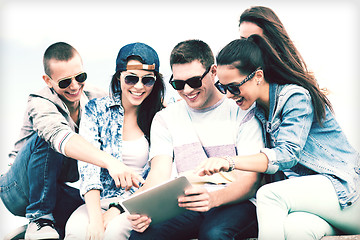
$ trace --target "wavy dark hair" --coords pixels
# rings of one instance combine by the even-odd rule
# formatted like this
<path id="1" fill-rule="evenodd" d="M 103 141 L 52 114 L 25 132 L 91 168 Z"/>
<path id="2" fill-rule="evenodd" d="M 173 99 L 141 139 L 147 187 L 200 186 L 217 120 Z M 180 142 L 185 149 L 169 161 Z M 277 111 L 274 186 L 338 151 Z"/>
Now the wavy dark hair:
<path id="1" fill-rule="evenodd" d="M 218 65 L 230 65 L 238 69 L 241 74 L 247 75 L 254 71 L 259 67 L 263 69 L 265 81 L 269 83 L 276 83 L 280 85 L 291 84 L 295 84 L 303 87 L 309 91 L 315 111 L 315 118 L 322 127 L 322 121 L 325 120 L 326 110 L 327 105 L 332 112 L 333 110 L 330 102 L 327 98 L 320 90 L 314 77 L 303 68 L 295 70 L 282 60 L 277 52 L 267 40 L 258 35 L 252 35 L 246 39 L 238 39 L 231 42 L 222 49 L 217 56 L 216 60 Z M 296 61 L 293 58 L 292 61 Z"/>
<path id="2" fill-rule="evenodd" d="M 164 97 L 165 87 L 162 74 L 154 70 L 155 77 L 156 75 L 156 80 L 152 90 L 148 97 L 142 102 L 138 109 L 137 123 L 140 128 L 143 132 L 148 140 L 150 142 L 150 129 L 151 123 L 155 114 L 159 111 L 164 108 Z M 120 80 L 119 82 L 121 71 L 118 71 L 113 74 L 112 79 L 110 85 L 110 96 L 114 97 L 117 95 L 121 96 L 121 91 Z M 136 56 L 128 57 L 128 61 L 132 59 L 138 60 L 143 63 L 142 59 Z"/>
<path id="3" fill-rule="evenodd" d="M 261 6 L 255 6 L 245 10 L 241 15 L 239 22 L 239 27 L 244 22 L 250 22 L 255 24 L 263 30 L 263 36 L 271 45 L 275 49 L 282 61 L 288 64 L 292 68 L 296 71 L 300 68 L 304 68 L 306 72 L 308 71 L 307 67 L 302 57 L 290 38 L 284 26 L 274 11 L 269 8 Z"/>

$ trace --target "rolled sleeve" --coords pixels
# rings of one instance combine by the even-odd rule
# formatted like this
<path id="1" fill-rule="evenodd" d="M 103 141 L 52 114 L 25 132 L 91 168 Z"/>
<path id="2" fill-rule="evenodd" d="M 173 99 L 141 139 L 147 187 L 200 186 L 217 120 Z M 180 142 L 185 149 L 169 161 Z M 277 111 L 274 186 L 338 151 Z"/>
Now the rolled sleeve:
<path id="1" fill-rule="evenodd" d="M 58 133 L 54 139 L 54 149 L 58 152 L 66 156 L 67 156 L 65 153 L 65 147 L 68 141 L 75 133 L 71 131 L 66 131 L 66 130 Z"/>
<path id="2" fill-rule="evenodd" d="M 266 155 L 268 159 L 268 163 L 267 170 L 264 172 L 267 174 L 272 174 L 276 173 L 279 169 L 279 166 L 276 160 L 276 154 L 274 150 L 268 148 L 264 148 L 260 150 L 260 152 L 265 154 Z"/>
<path id="3" fill-rule="evenodd" d="M 82 196 L 89 191 L 92 190 L 96 189 L 101 191 L 103 190 L 103 186 L 100 180 L 100 176 L 101 168 L 91 164 L 79 161 L 78 166 L 80 174 L 80 181 L 81 179 L 80 186 L 80 192 Z"/>

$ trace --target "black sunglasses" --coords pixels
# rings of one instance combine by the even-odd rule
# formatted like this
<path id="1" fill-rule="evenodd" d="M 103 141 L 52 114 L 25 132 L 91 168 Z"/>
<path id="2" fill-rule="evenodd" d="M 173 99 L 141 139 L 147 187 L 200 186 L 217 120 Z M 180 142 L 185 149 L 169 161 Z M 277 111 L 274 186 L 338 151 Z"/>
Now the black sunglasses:
<path id="1" fill-rule="evenodd" d="M 155 84 L 156 78 L 155 76 L 146 76 L 140 77 L 136 75 L 132 74 L 127 74 L 129 75 L 125 75 L 124 78 L 125 83 L 129 85 L 133 85 L 137 84 L 137 82 L 141 79 L 143 85 L 149 87 L 153 86 Z"/>
<path id="2" fill-rule="evenodd" d="M 240 90 L 240 86 L 242 85 L 253 78 L 255 74 L 258 70 L 261 70 L 260 66 L 259 68 L 258 68 L 247 76 L 247 77 L 238 84 L 233 84 L 231 83 L 227 85 L 225 85 L 221 84 L 218 80 L 215 84 L 216 88 L 223 94 L 226 94 L 227 90 L 232 94 L 234 95 L 238 95 L 241 93 Z"/>
<path id="3" fill-rule="evenodd" d="M 86 75 L 85 71 L 74 76 L 64 78 L 59 80 L 58 83 L 59 88 L 64 89 L 68 87 L 71 84 L 73 77 L 77 82 L 82 83 L 87 79 L 87 73 Z M 51 77 L 50 78 L 51 80 Z"/>
<path id="4" fill-rule="evenodd" d="M 211 65 L 204 73 L 202 76 L 198 76 L 190 78 L 186 80 L 173 80 L 173 74 L 171 77 L 169 82 L 174 89 L 177 90 L 183 90 L 185 86 L 185 84 L 187 84 L 192 88 L 198 88 L 202 86 L 202 80 L 210 70 L 211 69 Z"/>

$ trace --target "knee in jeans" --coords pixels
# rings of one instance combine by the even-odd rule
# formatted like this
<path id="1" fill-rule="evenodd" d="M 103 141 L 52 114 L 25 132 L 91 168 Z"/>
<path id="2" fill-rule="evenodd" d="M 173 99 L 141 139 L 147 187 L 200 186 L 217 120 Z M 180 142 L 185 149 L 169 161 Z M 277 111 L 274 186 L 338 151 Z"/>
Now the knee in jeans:
<path id="1" fill-rule="evenodd" d="M 227 239 L 231 239 L 231 236 L 228 236 L 227 232 L 224 229 L 220 228 L 212 227 L 214 228 L 203 230 L 205 231 L 201 231 L 199 235 L 199 239 L 203 240 L 216 240 Z"/>
<path id="2" fill-rule="evenodd" d="M 313 214 L 304 212 L 293 212 L 288 215 L 284 224 L 284 230 L 285 238 L 290 240 L 305 239 L 315 239 L 313 240 L 320 239 L 326 235 L 330 235 L 334 234 L 332 227 L 323 219 Z"/>
<path id="3" fill-rule="evenodd" d="M 256 194 L 257 203 L 265 200 L 266 199 L 273 199 L 275 198 L 275 194 L 272 189 L 271 184 L 266 184 L 259 188 Z"/>

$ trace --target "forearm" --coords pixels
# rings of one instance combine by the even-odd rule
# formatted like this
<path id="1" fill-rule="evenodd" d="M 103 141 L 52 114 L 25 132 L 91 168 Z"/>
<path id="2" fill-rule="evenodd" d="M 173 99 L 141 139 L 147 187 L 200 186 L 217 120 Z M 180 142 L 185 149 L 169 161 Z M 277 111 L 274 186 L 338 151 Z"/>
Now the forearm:
<path id="1" fill-rule="evenodd" d="M 267 170 L 268 164 L 268 160 L 267 156 L 263 153 L 259 153 L 255 154 L 246 156 L 238 156 L 232 157 L 235 162 L 235 169 L 246 171 L 263 173 Z"/>
<path id="2" fill-rule="evenodd" d="M 89 217 L 89 221 L 93 223 L 96 222 L 100 224 L 102 223 L 103 225 L 103 218 L 101 210 L 100 199 L 100 191 L 98 190 L 89 190 L 84 196 L 87 209 Z"/>
<path id="3" fill-rule="evenodd" d="M 261 179 L 261 174 L 253 172 L 246 172 L 240 171 L 238 177 L 236 181 L 229 184 L 224 188 L 216 191 L 210 192 L 210 195 L 212 195 L 213 201 L 213 207 L 217 207 L 223 205 L 235 203 L 247 200 L 255 195 L 260 183 Z"/>
<path id="4" fill-rule="evenodd" d="M 97 166 L 104 168 L 108 168 L 108 161 L 110 161 L 114 158 L 112 156 L 105 152 L 100 150 L 95 147 L 81 136 L 77 134 L 72 135 L 65 145 L 65 153 L 68 157 L 96 165 Z"/>

